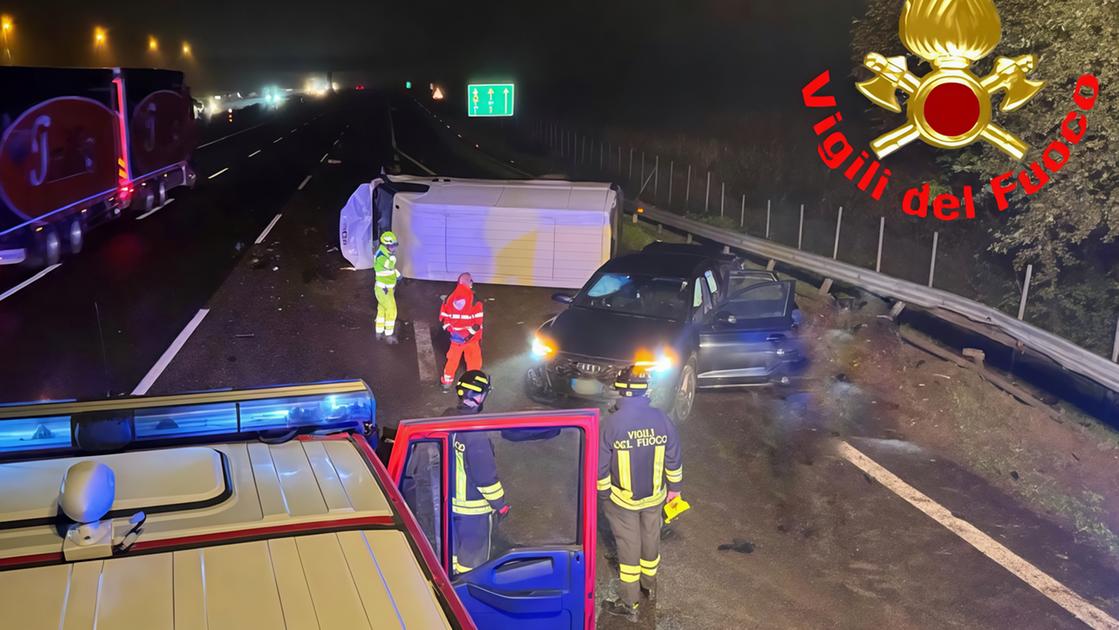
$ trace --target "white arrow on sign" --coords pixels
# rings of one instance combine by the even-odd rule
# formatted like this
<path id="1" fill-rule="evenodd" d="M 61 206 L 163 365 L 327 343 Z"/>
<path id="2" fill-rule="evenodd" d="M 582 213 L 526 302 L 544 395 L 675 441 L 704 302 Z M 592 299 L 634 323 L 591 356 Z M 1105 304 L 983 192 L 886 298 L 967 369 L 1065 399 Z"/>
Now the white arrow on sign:
<path id="1" fill-rule="evenodd" d="M 507 113 L 510 111 L 509 106 L 509 88 L 505 87 L 503 91 L 504 95 L 504 104 L 505 112 Z"/>

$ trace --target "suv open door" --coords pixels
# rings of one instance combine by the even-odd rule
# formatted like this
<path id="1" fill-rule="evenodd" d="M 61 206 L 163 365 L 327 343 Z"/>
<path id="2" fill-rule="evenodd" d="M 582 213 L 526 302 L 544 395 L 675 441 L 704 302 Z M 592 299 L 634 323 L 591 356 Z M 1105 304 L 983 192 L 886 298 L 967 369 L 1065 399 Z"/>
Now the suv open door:
<path id="1" fill-rule="evenodd" d="M 593 628 L 595 611 L 596 487 L 599 412 L 595 410 L 551 411 L 495 414 L 403 421 L 399 425 L 388 469 L 476 625 L 482 630 L 523 627 L 565 629 Z M 493 499 L 499 496 L 512 508 L 500 523 L 482 499 L 480 507 L 452 510 L 452 500 L 468 491 L 468 478 L 477 474 L 470 448 L 492 454 L 500 486 L 488 479 L 480 490 Z M 463 568 L 467 545 L 477 558 L 480 543 L 483 547 L 475 567 Z"/>

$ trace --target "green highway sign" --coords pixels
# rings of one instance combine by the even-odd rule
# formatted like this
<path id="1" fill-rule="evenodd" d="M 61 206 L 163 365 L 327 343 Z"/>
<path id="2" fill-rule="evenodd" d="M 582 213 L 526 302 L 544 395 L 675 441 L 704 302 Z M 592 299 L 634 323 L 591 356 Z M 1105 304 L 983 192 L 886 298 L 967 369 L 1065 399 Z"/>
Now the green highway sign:
<path id="1" fill-rule="evenodd" d="M 515 92 L 515 85 L 511 83 L 502 83 L 498 84 L 469 84 L 467 91 L 467 112 L 469 117 L 510 117 L 514 116 Z"/>

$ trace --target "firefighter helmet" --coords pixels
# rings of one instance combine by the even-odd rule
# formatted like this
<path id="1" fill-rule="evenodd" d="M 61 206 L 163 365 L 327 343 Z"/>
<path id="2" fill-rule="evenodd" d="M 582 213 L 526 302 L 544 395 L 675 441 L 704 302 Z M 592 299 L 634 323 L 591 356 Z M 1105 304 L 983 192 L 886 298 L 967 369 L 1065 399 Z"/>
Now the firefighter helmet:
<path id="1" fill-rule="evenodd" d="M 491 388 L 489 377 L 485 373 L 480 370 L 469 370 L 462 375 L 456 384 L 456 393 L 462 403 L 472 407 L 481 407 Z"/>
<path id="2" fill-rule="evenodd" d="M 386 231 L 381 234 L 380 239 L 380 243 L 384 245 L 389 246 L 396 245 L 398 242 L 396 235 L 391 231 Z"/>
<path id="3" fill-rule="evenodd" d="M 635 366 L 631 366 L 622 370 L 615 380 L 614 387 L 622 396 L 629 397 L 642 396 L 647 395 L 649 388 L 650 380 L 647 371 L 643 368 Z"/>

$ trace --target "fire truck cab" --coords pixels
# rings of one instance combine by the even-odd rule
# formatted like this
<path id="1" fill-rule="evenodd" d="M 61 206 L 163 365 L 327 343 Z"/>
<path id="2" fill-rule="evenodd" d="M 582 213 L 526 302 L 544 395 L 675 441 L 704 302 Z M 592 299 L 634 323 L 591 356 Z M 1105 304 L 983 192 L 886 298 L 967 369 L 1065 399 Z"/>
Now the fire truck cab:
<path id="1" fill-rule="evenodd" d="M 375 399 L 365 382 L 343 382 L 78 402 L 53 402 L 0 406 L 0 603 L 7 627 L 35 628 L 482 628 L 590 628 L 594 626 L 595 480 L 598 411 L 539 412 L 401 421 L 386 469 L 376 455 Z M 486 562 L 459 575 L 452 571 L 452 554 L 459 543 L 450 503 L 457 484 L 465 483 L 453 442 L 463 432 L 483 432 L 491 442 L 512 510 L 508 521 L 493 531 Z"/>

